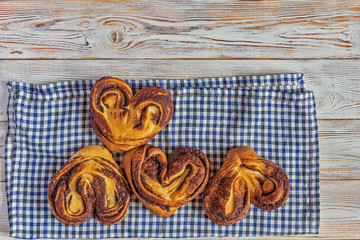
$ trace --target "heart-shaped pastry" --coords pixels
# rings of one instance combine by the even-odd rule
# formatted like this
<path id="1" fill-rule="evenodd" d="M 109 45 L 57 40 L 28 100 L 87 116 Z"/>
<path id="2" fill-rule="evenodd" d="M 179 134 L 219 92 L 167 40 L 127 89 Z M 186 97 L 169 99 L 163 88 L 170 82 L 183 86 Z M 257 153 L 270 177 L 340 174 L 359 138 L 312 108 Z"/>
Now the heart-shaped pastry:
<path id="1" fill-rule="evenodd" d="M 258 156 L 251 148 L 243 146 L 230 150 L 221 168 L 206 187 L 203 196 L 203 207 L 208 217 L 215 223 L 219 225 L 230 225 L 242 219 L 247 213 L 250 207 L 250 202 L 260 209 L 268 211 L 276 209 L 284 205 L 288 198 L 290 193 L 290 182 L 285 172 L 276 164 Z"/>
<path id="2" fill-rule="evenodd" d="M 167 217 L 172 215 L 177 209 L 197 196 L 202 192 L 208 181 L 209 173 L 209 163 L 205 155 L 199 149 L 188 147 L 178 147 L 167 157 L 163 151 L 150 145 L 145 145 L 134 149 L 124 154 L 123 161 L 123 166 L 127 177 L 133 190 L 137 196 L 145 205 L 149 209 L 155 214 L 162 217 Z"/>
<path id="3" fill-rule="evenodd" d="M 77 152 L 56 174 L 49 183 L 48 192 L 48 200 L 51 208 L 56 218 L 60 221 L 67 225 L 74 226 L 85 222 L 94 215 L 99 222 L 108 225 L 112 225 L 121 221 L 126 215 L 129 208 L 130 192 L 126 181 L 120 168 L 112 157 L 111 153 L 104 147 L 95 145 L 91 145 L 84 148 Z"/>
<path id="4" fill-rule="evenodd" d="M 91 91 L 90 100 L 91 122 L 92 127 L 96 135 L 100 137 L 108 149 L 115 152 L 124 152 L 147 143 L 168 124 L 173 115 L 174 109 L 173 103 L 170 95 L 165 89 L 155 86 L 146 87 L 142 89 L 134 95 L 132 90 L 128 84 L 122 80 L 115 78 L 103 78 L 94 85 Z"/>

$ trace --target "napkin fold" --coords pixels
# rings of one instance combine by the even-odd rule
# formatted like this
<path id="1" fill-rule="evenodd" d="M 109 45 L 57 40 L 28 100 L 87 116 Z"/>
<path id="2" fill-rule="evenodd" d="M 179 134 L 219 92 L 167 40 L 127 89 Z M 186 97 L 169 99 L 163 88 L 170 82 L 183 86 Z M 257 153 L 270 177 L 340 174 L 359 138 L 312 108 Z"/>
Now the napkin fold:
<path id="1" fill-rule="evenodd" d="M 258 155 L 276 163 L 285 170 L 288 175 L 291 185 L 290 197 L 284 206 L 276 210 L 268 212 L 260 210 L 252 205 L 245 218 L 231 226 L 219 226 L 210 221 L 202 208 L 202 195 L 199 196 L 177 210 L 173 216 L 166 218 L 159 217 L 151 213 L 132 193 L 129 211 L 125 219 L 118 224 L 110 226 L 104 225 L 93 218 L 79 226 L 67 226 L 58 221 L 53 214 L 47 201 L 47 188 L 51 179 L 55 174 L 72 155 L 85 146 L 95 144 L 103 145 L 101 141 L 93 132 L 90 123 L 89 96 L 91 88 L 96 81 L 72 81 L 40 85 L 18 82 L 9 82 L 8 127 L 5 164 L 6 178 L 6 188 L 11 237 L 22 238 L 134 238 L 139 237 L 160 238 L 215 237 L 230 237 L 276 235 L 315 234 L 319 233 L 320 209 L 319 166 L 319 149 L 315 103 L 313 93 L 305 90 L 303 74 L 283 74 L 282 75 L 248 76 L 178 80 L 128 80 L 129 85 L 136 91 L 147 86 L 156 85 L 168 90 L 174 100 L 175 112 L 168 126 L 153 138 L 149 143 L 169 153 L 179 146 L 186 146 L 199 148 L 205 153 L 211 164 L 210 180 L 219 169 L 229 149 L 239 146 L 248 146 L 254 149 Z M 114 154 L 115 158 L 121 166 L 122 154 Z"/>

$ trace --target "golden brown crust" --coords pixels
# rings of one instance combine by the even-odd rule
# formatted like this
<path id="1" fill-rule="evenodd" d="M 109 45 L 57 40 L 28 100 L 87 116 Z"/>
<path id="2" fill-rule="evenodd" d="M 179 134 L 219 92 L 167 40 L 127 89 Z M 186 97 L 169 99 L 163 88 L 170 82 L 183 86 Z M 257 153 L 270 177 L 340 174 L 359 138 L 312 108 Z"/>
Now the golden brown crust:
<path id="1" fill-rule="evenodd" d="M 178 147 L 167 157 L 163 151 L 150 145 L 144 145 L 125 153 L 122 163 L 127 177 L 133 190 L 140 200 L 155 214 L 162 217 L 166 217 L 170 216 L 181 206 L 185 204 L 200 194 L 207 184 L 209 175 L 209 163 L 205 155 L 199 149 L 187 147 Z"/>
<path id="2" fill-rule="evenodd" d="M 290 193 L 290 182 L 285 172 L 276 164 L 258 156 L 251 148 L 243 146 L 230 150 L 221 168 L 215 176 L 206 187 L 203 196 L 203 207 L 208 217 L 215 223 L 219 225 L 230 225 L 242 219 L 247 213 L 250 206 L 250 202 L 260 209 L 268 211 L 276 209 L 284 205 L 288 198 Z"/>
<path id="3" fill-rule="evenodd" d="M 173 102 L 170 95 L 165 89 L 155 86 L 145 87 L 134 95 L 129 85 L 121 79 L 113 78 L 103 78 L 96 83 L 91 90 L 90 99 L 91 125 L 96 135 L 100 137 L 108 149 L 115 152 L 124 152 L 146 143 L 150 140 L 167 125 L 172 117 L 174 110 Z"/>
<path id="4" fill-rule="evenodd" d="M 74 226 L 85 222 L 94 215 L 102 224 L 111 225 L 121 222 L 128 212 L 130 196 L 129 188 L 120 168 L 113 159 L 111 153 L 104 147 L 95 145 L 91 145 L 84 148 L 77 152 L 56 174 L 49 183 L 48 192 L 48 200 L 51 208 L 57 219 L 67 225 Z"/>

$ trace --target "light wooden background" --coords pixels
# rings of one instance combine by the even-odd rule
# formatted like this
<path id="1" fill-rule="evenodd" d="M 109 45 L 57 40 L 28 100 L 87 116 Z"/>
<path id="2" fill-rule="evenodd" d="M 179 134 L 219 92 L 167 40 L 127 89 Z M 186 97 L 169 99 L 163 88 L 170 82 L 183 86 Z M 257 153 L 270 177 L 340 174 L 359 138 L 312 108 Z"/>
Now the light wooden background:
<path id="1" fill-rule="evenodd" d="M 6 81 L 21 81 L 39 83 L 84 79 L 98 79 L 104 76 L 113 76 L 129 79 L 167 78 L 165 79 L 258 74 L 267 74 L 304 72 L 308 89 L 315 92 L 318 113 L 321 157 L 321 220 L 320 235 L 296 236 L 291 239 L 311 239 L 315 238 L 338 239 L 360 239 L 360 0 L 168 0 L 0 0 L 0 7 L 0 238 L 8 239 L 9 230 L 4 185 L 4 146 L 7 124 L 6 108 L 7 98 Z"/>

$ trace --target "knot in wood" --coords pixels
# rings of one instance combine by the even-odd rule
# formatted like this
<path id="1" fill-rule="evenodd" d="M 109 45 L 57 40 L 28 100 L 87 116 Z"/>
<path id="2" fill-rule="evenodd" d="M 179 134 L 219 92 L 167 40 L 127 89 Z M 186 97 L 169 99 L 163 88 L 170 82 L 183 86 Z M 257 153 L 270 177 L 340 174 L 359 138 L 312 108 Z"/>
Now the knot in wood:
<path id="1" fill-rule="evenodd" d="M 109 40 L 114 43 L 118 43 L 122 42 L 124 38 L 123 33 L 118 30 L 115 30 L 111 32 L 108 37 L 109 37 Z"/>

